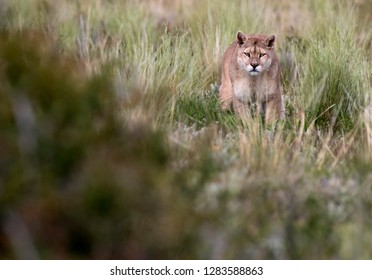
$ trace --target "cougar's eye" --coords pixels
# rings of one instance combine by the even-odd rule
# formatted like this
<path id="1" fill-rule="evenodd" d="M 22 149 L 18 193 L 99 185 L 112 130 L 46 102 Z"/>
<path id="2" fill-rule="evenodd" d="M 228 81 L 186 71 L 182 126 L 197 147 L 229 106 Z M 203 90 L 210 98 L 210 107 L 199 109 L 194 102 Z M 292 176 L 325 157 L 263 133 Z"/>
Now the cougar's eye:
<path id="1" fill-rule="evenodd" d="M 260 53 L 259 56 L 260 58 L 266 55 L 266 53 Z"/>
<path id="2" fill-rule="evenodd" d="M 245 55 L 249 58 L 250 57 L 250 53 L 248 52 L 244 52 Z"/>

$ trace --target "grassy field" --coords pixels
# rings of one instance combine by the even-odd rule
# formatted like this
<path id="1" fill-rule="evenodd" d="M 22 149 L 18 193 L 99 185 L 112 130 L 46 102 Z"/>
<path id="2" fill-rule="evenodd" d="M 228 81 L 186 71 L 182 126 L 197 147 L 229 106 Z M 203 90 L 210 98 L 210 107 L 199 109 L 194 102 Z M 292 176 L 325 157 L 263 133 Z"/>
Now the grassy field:
<path id="1" fill-rule="evenodd" d="M 323 0 L 206 1 L 128 0 L 59 0 L 3 0 L 0 10 L 0 181 L 0 258 L 17 259 L 265 259 L 371 259 L 372 253 L 372 2 L 368 0 L 341 1 Z M 257 118 L 242 121 L 231 112 L 221 112 L 218 104 L 219 66 L 222 55 L 239 30 L 248 33 L 275 34 L 277 52 L 281 62 L 283 92 L 285 96 L 286 118 L 274 127 L 267 127 Z"/>

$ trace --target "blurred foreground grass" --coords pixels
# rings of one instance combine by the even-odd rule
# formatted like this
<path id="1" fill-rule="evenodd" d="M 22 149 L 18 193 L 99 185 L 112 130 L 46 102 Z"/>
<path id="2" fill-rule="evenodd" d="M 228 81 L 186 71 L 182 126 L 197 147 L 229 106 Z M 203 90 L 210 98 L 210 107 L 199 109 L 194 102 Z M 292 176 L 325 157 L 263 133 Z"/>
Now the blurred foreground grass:
<path id="1" fill-rule="evenodd" d="M 352 4 L 346 1 L 201 1 L 68 1 L 5 1 L 1 11 L 0 72 L 0 258 L 83 259 L 248 258 L 253 259 L 359 259 L 372 257 L 372 186 L 371 27 L 369 15 L 372 8 L 369 1 L 356 1 Z M 277 34 L 287 112 L 287 119 L 273 130 L 266 127 L 256 119 L 241 121 L 232 114 L 220 112 L 218 103 L 219 63 L 224 50 L 233 39 L 237 30 Z"/>

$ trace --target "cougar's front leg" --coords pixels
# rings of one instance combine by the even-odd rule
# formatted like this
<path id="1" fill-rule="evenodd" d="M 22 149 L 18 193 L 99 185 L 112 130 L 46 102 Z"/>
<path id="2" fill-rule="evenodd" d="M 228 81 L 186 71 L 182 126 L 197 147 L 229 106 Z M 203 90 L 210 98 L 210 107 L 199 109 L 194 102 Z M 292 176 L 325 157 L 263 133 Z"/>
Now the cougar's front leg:
<path id="1" fill-rule="evenodd" d="M 244 118 L 251 117 L 251 113 L 248 104 L 241 101 L 237 98 L 234 95 L 233 97 L 233 104 L 234 112 L 238 114 L 241 118 Z"/>
<path id="2" fill-rule="evenodd" d="M 275 122 L 275 121 L 284 119 L 285 115 L 284 112 L 284 108 L 281 95 L 276 95 L 275 97 L 269 100 L 267 100 L 263 106 L 265 110 L 265 121 L 266 123 L 270 123 Z"/>

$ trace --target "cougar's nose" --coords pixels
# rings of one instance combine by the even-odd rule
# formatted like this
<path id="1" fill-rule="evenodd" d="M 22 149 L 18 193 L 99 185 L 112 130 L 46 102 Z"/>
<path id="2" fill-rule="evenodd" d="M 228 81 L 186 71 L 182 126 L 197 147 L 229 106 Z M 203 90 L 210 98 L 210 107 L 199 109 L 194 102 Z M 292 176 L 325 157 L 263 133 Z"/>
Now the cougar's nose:
<path id="1" fill-rule="evenodd" d="M 253 68 L 254 69 L 260 64 L 256 62 L 251 62 L 250 64 Z"/>

